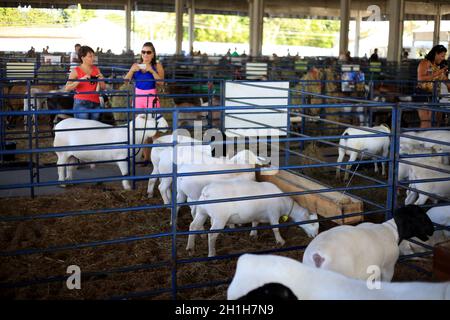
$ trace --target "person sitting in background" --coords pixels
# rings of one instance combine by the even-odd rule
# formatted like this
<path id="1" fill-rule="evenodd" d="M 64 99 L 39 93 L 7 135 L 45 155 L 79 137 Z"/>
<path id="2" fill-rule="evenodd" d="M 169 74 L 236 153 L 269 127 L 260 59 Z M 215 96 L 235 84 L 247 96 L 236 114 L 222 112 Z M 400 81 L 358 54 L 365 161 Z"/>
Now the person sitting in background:
<path id="1" fill-rule="evenodd" d="M 374 53 L 370 56 L 369 61 L 370 62 L 378 62 L 379 60 L 378 54 L 378 50 L 376 47 L 374 50 Z"/>
<path id="2" fill-rule="evenodd" d="M 32 45 L 30 49 L 27 53 L 27 57 L 34 57 L 36 56 L 35 49 Z"/>
<path id="3" fill-rule="evenodd" d="M 408 51 L 404 50 L 402 56 L 402 62 L 406 62 L 408 59 L 409 54 Z"/>
<path id="4" fill-rule="evenodd" d="M 80 63 L 79 55 L 79 51 L 81 47 L 82 46 L 78 43 L 74 45 L 75 51 L 71 53 L 70 57 L 70 61 L 71 65 L 72 63 L 76 64 Z"/>

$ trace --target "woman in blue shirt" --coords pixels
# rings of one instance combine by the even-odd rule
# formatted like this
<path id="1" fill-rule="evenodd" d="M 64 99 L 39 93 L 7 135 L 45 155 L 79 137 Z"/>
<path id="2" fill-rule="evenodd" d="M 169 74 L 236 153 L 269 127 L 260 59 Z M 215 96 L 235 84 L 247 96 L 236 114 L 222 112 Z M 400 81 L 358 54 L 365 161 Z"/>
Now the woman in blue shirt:
<path id="1" fill-rule="evenodd" d="M 129 71 L 125 77 L 125 80 L 133 79 L 135 82 L 135 95 L 134 108 L 151 108 L 155 107 L 159 109 L 160 105 L 158 99 L 156 99 L 156 85 L 162 85 L 162 81 L 154 81 L 164 79 L 164 70 L 162 65 L 156 61 L 156 54 L 154 46 L 151 42 L 146 42 L 143 46 L 141 52 L 141 64 L 136 63 L 132 65 Z M 150 161 L 150 148 L 143 148 L 144 166 Z M 149 143 L 152 141 L 144 141 L 144 143 Z"/>
<path id="2" fill-rule="evenodd" d="M 134 79 L 135 83 L 135 97 L 134 108 L 152 108 L 156 93 L 156 86 L 163 83 L 159 81 L 157 82 L 153 80 L 160 80 L 164 79 L 164 70 L 162 65 L 158 62 L 156 62 L 156 55 L 154 45 L 150 42 L 146 42 L 143 46 L 141 52 L 141 64 L 134 63 L 125 77 L 126 80 Z M 155 103 L 155 107 L 159 108 L 160 106 L 158 99 Z"/>

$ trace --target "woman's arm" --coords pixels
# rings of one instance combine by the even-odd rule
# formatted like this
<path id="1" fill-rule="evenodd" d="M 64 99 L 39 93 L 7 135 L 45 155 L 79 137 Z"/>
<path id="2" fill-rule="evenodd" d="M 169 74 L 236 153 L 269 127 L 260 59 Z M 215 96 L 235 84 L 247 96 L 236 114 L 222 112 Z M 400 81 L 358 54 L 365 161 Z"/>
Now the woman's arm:
<path id="1" fill-rule="evenodd" d="M 106 89 L 106 85 L 105 81 L 99 81 L 98 80 L 99 87 L 101 90 L 105 90 Z M 99 69 L 98 78 L 99 80 L 101 79 L 105 79 L 103 75 L 100 71 Z"/>
<path id="2" fill-rule="evenodd" d="M 428 70 L 431 66 L 431 62 L 425 60 L 421 62 L 420 62 L 418 67 L 417 74 L 418 81 L 442 80 L 444 80 L 441 78 L 445 77 L 446 69 L 447 71 L 448 67 L 443 68 L 436 71 L 431 74 L 432 75 L 428 74 Z"/>
<path id="3" fill-rule="evenodd" d="M 81 82 L 77 81 L 71 81 L 69 80 L 73 80 L 77 79 L 77 72 L 74 70 L 72 70 L 70 74 L 67 82 L 64 88 L 64 91 L 71 91 L 75 90 L 78 85 Z"/>
<path id="4" fill-rule="evenodd" d="M 156 66 L 156 73 L 153 69 L 153 75 L 156 80 L 163 80 L 165 76 L 165 72 L 163 67 L 161 63 L 157 63 Z M 157 82 L 158 85 L 162 85 L 165 83 L 162 81 Z"/>
<path id="5" fill-rule="evenodd" d="M 130 80 L 133 76 L 134 73 L 139 70 L 139 68 L 138 64 L 134 63 L 131 67 L 127 74 L 125 75 L 124 79 L 126 80 Z"/>

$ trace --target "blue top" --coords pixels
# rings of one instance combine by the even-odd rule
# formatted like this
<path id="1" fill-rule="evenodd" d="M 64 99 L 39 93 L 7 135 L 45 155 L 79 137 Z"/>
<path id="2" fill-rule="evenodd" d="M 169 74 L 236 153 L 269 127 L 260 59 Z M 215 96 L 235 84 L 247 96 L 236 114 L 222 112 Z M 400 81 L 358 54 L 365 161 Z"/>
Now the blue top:
<path id="1" fill-rule="evenodd" d="M 140 70 L 133 74 L 133 78 L 136 82 L 136 88 L 143 90 L 155 89 L 156 86 L 155 81 L 148 81 L 151 80 L 155 80 L 155 79 L 152 73 L 146 71 Z"/>

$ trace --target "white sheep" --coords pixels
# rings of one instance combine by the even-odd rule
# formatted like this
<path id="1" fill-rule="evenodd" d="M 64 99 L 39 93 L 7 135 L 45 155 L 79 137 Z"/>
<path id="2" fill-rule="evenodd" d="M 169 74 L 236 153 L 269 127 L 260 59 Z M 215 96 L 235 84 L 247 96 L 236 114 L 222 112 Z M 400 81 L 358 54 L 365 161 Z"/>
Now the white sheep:
<path id="1" fill-rule="evenodd" d="M 47 109 L 47 98 L 43 97 L 44 96 L 38 97 L 38 95 L 43 93 L 45 91 L 41 89 L 34 87 L 30 89 L 30 99 L 28 99 L 28 97 L 23 99 L 24 107 L 24 111 L 30 111 Z M 28 125 L 28 115 L 24 115 L 24 123 L 25 129 Z M 33 115 L 31 118 L 33 123 L 35 121 L 35 117 Z"/>
<path id="2" fill-rule="evenodd" d="M 313 268 L 288 257 L 273 255 L 266 255 L 244 254 L 238 258 L 235 274 L 227 290 L 227 300 L 246 299 L 266 299 L 276 300 L 283 299 L 316 300 L 433 300 L 450 299 L 450 282 L 434 283 L 419 282 L 377 283 L 353 279 L 331 271 Z"/>
<path id="3" fill-rule="evenodd" d="M 437 153 L 446 153 L 450 152 L 450 145 L 441 144 L 440 142 L 450 143 L 450 130 L 429 130 L 425 131 L 406 132 L 405 134 L 413 136 L 420 138 L 416 139 L 403 137 L 400 138 L 400 149 L 410 146 L 414 147 L 421 146 L 425 148 L 429 149 Z M 449 156 L 442 156 L 442 164 L 449 164 Z M 438 142 L 434 142 L 419 140 L 421 138 L 424 138 L 437 141 Z"/>
<path id="4" fill-rule="evenodd" d="M 410 155 L 415 154 L 422 154 L 433 153 L 433 149 L 426 148 L 419 146 L 412 147 L 410 146 L 404 146 L 400 148 L 400 152 L 402 155 L 406 154 Z M 406 158 L 403 159 L 409 162 L 422 163 L 442 163 L 442 156 L 426 156 L 428 157 Z M 398 180 L 402 180 L 408 178 L 410 169 L 410 168 L 415 166 L 408 163 L 399 162 L 398 171 Z"/>
<path id="5" fill-rule="evenodd" d="M 250 150 L 242 150 L 230 159 L 224 157 L 218 158 L 209 157 L 202 154 L 202 163 L 189 163 L 181 164 L 178 168 L 178 173 L 187 173 L 220 171 L 231 170 L 254 169 L 256 164 L 262 165 L 267 160 L 257 156 Z M 220 180 L 234 179 L 247 180 L 256 180 L 256 176 L 254 171 L 249 172 L 238 172 L 218 174 L 182 176 L 177 179 L 177 203 L 182 203 L 188 201 L 193 201 L 198 200 L 204 187 L 210 183 Z M 195 214 L 195 206 L 191 207 L 193 218 Z"/>
<path id="6" fill-rule="evenodd" d="M 446 206 L 437 206 L 432 208 L 427 211 L 427 214 L 433 223 L 443 226 L 450 226 L 450 205 Z M 407 255 L 417 253 L 425 252 L 427 249 L 417 244 L 405 240 L 400 243 L 399 247 L 401 255 Z M 450 230 L 441 229 L 434 231 L 433 235 L 424 243 L 428 245 L 432 246 L 450 239 Z M 412 239 L 417 241 L 420 239 L 412 238 Z"/>
<path id="7" fill-rule="evenodd" d="M 398 243 L 404 239 L 408 239 L 415 236 L 424 241 L 433 234 L 434 228 L 430 219 L 426 214 L 424 209 L 417 206 L 407 206 L 396 209 L 393 218 L 381 224 L 369 223 L 363 223 L 356 226 L 347 225 L 335 227 L 319 234 L 316 238 L 311 241 L 304 253 L 303 260 L 304 264 L 318 268 L 330 270 L 343 274 L 349 277 L 364 280 L 368 278 L 367 269 L 371 266 L 377 266 L 381 273 L 381 281 L 391 281 L 399 254 Z"/>
<path id="8" fill-rule="evenodd" d="M 343 147 L 347 147 L 362 151 L 376 155 L 382 154 L 383 158 L 388 156 L 390 139 L 387 135 L 383 137 L 368 138 L 347 138 L 349 139 L 340 138 L 339 145 Z M 349 155 L 349 161 L 355 161 L 358 156 L 358 152 L 342 148 L 339 148 L 339 154 L 337 162 L 342 162 L 345 155 Z M 355 135 L 363 135 L 374 134 L 376 133 L 361 130 L 369 127 L 361 127 L 361 129 L 347 128 L 344 132 L 342 136 Z M 390 133 L 390 129 L 386 125 L 382 125 L 369 128 L 386 133 Z M 350 164 L 346 166 L 347 171 L 345 171 L 344 180 L 347 180 L 349 175 L 348 171 L 351 167 Z M 336 173 L 336 177 L 340 179 L 340 166 L 337 166 Z M 382 162 L 382 175 L 385 175 L 385 162 Z M 378 172 L 378 163 L 374 162 L 375 172 Z M 376 160 L 377 156 L 372 158 Z"/>
<path id="9" fill-rule="evenodd" d="M 410 183 L 408 187 L 431 194 L 437 195 L 437 196 L 450 198 L 450 173 L 441 172 L 434 170 L 412 165 L 410 165 L 408 174 L 409 180 L 439 179 L 446 178 L 448 179 L 445 181 L 438 181 L 414 183 Z M 425 204 L 430 196 L 426 194 L 420 193 L 420 195 L 417 191 L 407 190 L 407 196 L 405 200 L 405 205 L 411 204 L 420 205 Z M 420 160 L 418 159 L 414 161 L 425 165 L 450 172 L 450 166 L 438 162 L 428 161 L 425 158 Z M 435 204 L 439 201 L 436 199 L 431 199 Z"/>
<path id="10" fill-rule="evenodd" d="M 211 220 L 211 230 L 216 229 L 222 229 L 228 224 L 237 224 L 252 223 L 252 227 L 256 227 L 260 223 L 269 223 L 273 225 L 279 224 L 280 218 L 285 215 L 297 222 L 317 219 L 317 214 L 309 214 L 308 210 L 300 206 L 291 197 L 275 197 L 252 200 L 232 201 L 197 205 L 195 217 L 193 221 L 190 225 L 190 231 L 203 230 L 203 225 L 209 216 Z M 239 180 L 226 180 L 228 181 L 215 182 L 208 185 L 203 188 L 199 201 L 205 201 L 239 197 L 278 194 L 284 193 L 275 185 L 268 182 L 245 181 Z M 309 237 L 313 237 L 317 235 L 319 227 L 319 223 L 315 222 L 310 224 L 302 224 L 298 226 L 303 228 Z M 216 255 L 215 243 L 219 233 L 208 233 L 209 252 L 207 256 L 211 257 Z M 283 245 L 285 242 L 279 232 L 279 228 L 272 228 L 278 245 Z M 195 234 L 190 234 L 188 238 L 188 242 L 186 250 L 193 250 L 195 246 Z M 252 230 L 250 236 L 256 236 L 258 231 Z"/>
<path id="11" fill-rule="evenodd" d="M 153 167 L 152 175 L 163 173 L 172 173 L 172 168 L 173 148 L 169 146 L 167 147 L 153 147 L 151 153 L 151 160 Z M 202 141 L 183 135 L 177 135 L 177 143 L 187 143 L 192 142 L 196 144 L 190 145 L 177 146 L 177 164 L 185 163 L 190 160 L 190 151 L 196 150 L 205 154 L 211 156 L 211 145 L 201 145 Z M 168 181 L 164 181 L 164 185 L 168 183 L 168 187 L 161 191 L 162 187 L 160 183 L 159 188 L 165 204 L 171 201 L 165 198 L 166 192 L 171 193 L 170 186 L 172 179 L 167 177 Z M 149 178 L 147 191 L 149 198 L 153 198 L 154 188 L 155 184 L 158 178 Z M 173 134 L 159 137 L 153 141 L 154 144 L 161 143 L 169 143 L 173 142 Z M 163 183 L 163 177 L 159 180 Z M 187 157 L 186 161 L 184 161 L 184 157 Z M 170 167 L 168 171 L 164 169 Z"/>
<path id="12" fill-rule="evenodd" d="M 156 124 L 161 132 L 167 131 L 168 124 L 162 116 L 159 116 L 155 119 L 149 115 L 148 116 L 141 114 L 136 117 L 134 125 L 132 120 L 129 125 L 129 134 L 127 126 L 121 127 L 114 127 L 95 120 L 89 120 L 73 118 L 66 119 L 58 123 L 55 127 L 54 147 L 81 146 L 85 145 L 108 144 L 117 143 L 117 145 L 126 145 L 128 141 L 128 133 L 130 136 L 130 143 L 133 143 L 133 133 L 136 145 L 144 142 L 147 137 L 152 137 L 156 132 Z M 122 149 L 88 150 L 78 150 L 56 151 L 58 158 L 57 162 L 58 168 L 59 181 L 71 180 L 73 175 L 73 166 L 66 166 L 66 164 L 71 164 L 75 163 L 77 159 L 83 162 L 100 161 L 108 161 L 115 160 L 123 176 L 128 175 L 128 149 Z M 130 190 L 131 186 L 128 180 L 121 181 L 125 190 Z M 69 129 L 86 129 L 84 130 L 80 130 L 60 131 Z M 133 131 L 133 128 L 140 129 L 147 129 Z M 129 152 L 132 154 L 135 149 L 133 149 Z M 99 128 L 97 129 L 87 129 L 85 128 Z"/>

